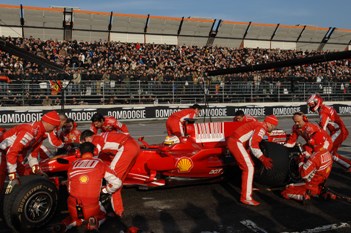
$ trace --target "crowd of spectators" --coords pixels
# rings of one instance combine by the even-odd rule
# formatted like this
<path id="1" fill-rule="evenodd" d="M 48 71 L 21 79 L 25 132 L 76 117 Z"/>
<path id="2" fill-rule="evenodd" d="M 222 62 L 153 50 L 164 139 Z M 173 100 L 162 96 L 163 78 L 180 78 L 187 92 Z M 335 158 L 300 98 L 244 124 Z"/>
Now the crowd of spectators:
<path id="1" fill-rule="evenodd" d="M 318 92 L 325 91 L 323 83 L 331 82 L 335 84 L 332 88 L 339 93 L 349 93 L 351 85 L 351 59 L 338 60 L 327 62 L 274 69 L 258 72 L 251 72 L 213 77 L 209 79 L 205 78 L 206 71 L 255 65 L 326 54 L 329 51 L 307 51 L 253 48 L 240 48 L 184 46 L 112 42 L 90 42 L 43 40 L 32 38 L 9 38 L 3 38 L 8 42 L 63 67 L 66 73 L 58 73 L 38 64 L 23 59 L 0 50 L 0 90 L 9 94 L 4 96 L 0 104 L 4 105 L 60 105 L 60 99 L 53 96 L 49 100 L 46 96 L 52 95 L 49 80 L 60 80 L 64 83 L 71 79 L 71 84 L 67 89 L 66 95 L 70 96 L 69 104 L 82 104 L 86 100 L 78 99 L 74 96 L 98 96 L 98 104 L 121 103 L 132 103 L 136 98 L 140 102 L 152 103 L 157 99 L 174 97 L 174 93 L 179 92 L 185 96 L 197 93 L 200 97 L 204 92 L 218 99 L 223 86 L 227 87 L 227 92 L 231 94 L 245 95 L 254 92 L 260 98 L 259 94 L 270 97 L 278 92 L 283 93 L 289 93 L 300 88 L 297 83 L 308 83 L 303 88 L 310 92 Z M 154 90 L 159 90 L 162 86 L 170 96 L 153 96 Z M 30 84 L 38 85 L 43 84 L 49 86 L 38 91 L 31 88 Z M 141 81 L 138 90 L 133 92 L 133 81 Z M 179 81 L 180 84 L 174 85 L 172 81 Z M 5 85 L 10 80 L 14 85 Z M 116 94 L 124 95 L 117 98 Z M 18 84 L 22 87 L 19 91 Z M 236 82 L 236 86 L 231 85 Z"/>
<path id="2" fill-rule="evenodd" d="M 6 75 L 13 80 L 26 78 L 33 81 L 42 80 L 65 79 L 76 79 L 74 83 L 79 84 L 80 80 L 113 80 L 120 82 L 127 80 L 140 80 L 144 82 L 153 81 L 164 82 L 188 80 L 197 83 L 205 71 L 245 66 L 324 54 L 328 51 L 305 51 L 270 49 L 255 49 L 245 48 L 239 49 L 220 47 L 207 47 L 187 46 L 110 42 L 90 42 L 43 40 L 32 38 L 9 38 L 5 40 L 36 55 L 47 59 L 63 67 L 70 76 L 65 77 L 37 64 L 25 60 L 0 50 L 0 74 Z M 349 81 L 351 74 L 351 60 L 340 60 L 315 64 L 275 69 L 257 73 L 251 72 L 225 76 L 226 81 L 241 80 L 255 81 L 255 77 L 261 80 L 279 80 L 294 76 L 305 82 L 314 82 L 320 79 L 336 81 Z M 77 73 L 80 74 L 77 80 Z"/>

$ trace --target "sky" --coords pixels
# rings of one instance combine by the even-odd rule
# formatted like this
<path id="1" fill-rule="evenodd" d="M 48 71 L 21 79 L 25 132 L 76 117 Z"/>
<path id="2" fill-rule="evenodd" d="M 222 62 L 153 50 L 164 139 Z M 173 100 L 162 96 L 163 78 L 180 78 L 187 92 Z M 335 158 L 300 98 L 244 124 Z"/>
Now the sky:
<path id="1" fill-rule="evenodd" d="M 320 27 L 334 27 L 347 29 L 351 29 L 351 16 L 350 12 L 351 6 L 351 0 L 267 0 L 243 0 L 239 1 L 233 0 L 98 0 L 94 1 L 86 0 L 24 0 L 20 1 L 14 0 L 0 0 L 0 4 L 22 5 L 43 7 L 58 6 L 77 7 L 83 10 L 87 10 L 120 13 L 165 16 L 180 17 L 196 17 L 244 22 L 267 23 L 293 25 L 308 25 Z"/>

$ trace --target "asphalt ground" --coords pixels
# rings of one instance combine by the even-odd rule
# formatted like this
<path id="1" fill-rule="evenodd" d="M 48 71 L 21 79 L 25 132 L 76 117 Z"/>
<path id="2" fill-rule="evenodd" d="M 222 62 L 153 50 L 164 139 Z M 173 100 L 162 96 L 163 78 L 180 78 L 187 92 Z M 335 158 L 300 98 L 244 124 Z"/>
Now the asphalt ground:
<path id="1" fill-rule="evenodd" d="M 122 192 L 125 209 L 125 213 L 122 219 L 123 224 L 116 217 L 109 217 L 101 227 L 99 232 L 123 232 L 123 225 L 136 226 L 146 233 L 220 233 L 245 232 L 351 232 L 351 203 L 344 200 L 326 200 L 317 198 L 303 204 L 290 200 L 283 199 L 280 194 L 280 189 L 270 190 L 255 184 L 254 198 L 262 204 L 256 207 L 244 205 L 239 202 L 241 177 L 239 169 L 234 169 L 232 178 L 224 182 L 209 184 L 153 190 L 139 190 L 135 188 L 124 188 Z M 132 136 L 136 138 L 143 136 L 150 143 L 161 143 L 166 134 L 164 121 L 155 121 L 151 122 L 127 122 L 128 126 Z M 335 163 L 331 175 L 327 182 L 327 186 L 345 196 L 351 196 L 351 174 L 347 173 Z M 351 158 L 351 141 L 350 136 L 340 149 L 338 153 Z M 283 129 L 289 132 L 293 123 L 291 118 L 281 118 L 278 128 Z M 63 206 L 51 223 L 56 223 L 68 215 Z M 351 133 L 351 117 L 343 117 L 346 125 Z M 9 232 L 1 221 L 0 223 L 0 233 Z M 87 124 L 78 126 L 81 130 L 87 128 Z M 68 232 L 76 232 L 74 229 Z M 47 232 L 44 228 L 42 232 Z"/>

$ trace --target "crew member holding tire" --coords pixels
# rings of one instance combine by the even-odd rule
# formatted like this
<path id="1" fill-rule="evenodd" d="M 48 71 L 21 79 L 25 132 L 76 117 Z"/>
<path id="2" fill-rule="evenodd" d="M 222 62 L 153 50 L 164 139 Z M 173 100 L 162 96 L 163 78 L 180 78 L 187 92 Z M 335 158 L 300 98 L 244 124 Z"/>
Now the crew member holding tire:
<path id="1" fill-rule="evenodd" d="M 59 114 L 55 111 L 50 111 L 42 116 L 41 121 L 38 121 L 31 124 L 22 124 L 14 127 L 7 131 L 3 136 L 3 140 L 0 144 L 0 148 L 2 151 L 0 166 L 3 170 L 1 171 L 2 177 L 0 177 L 1 187 L 3 187 L 7 167 L 9 183 L 6 189 L 6 194 L 11 193 L 14 185 L 19 184 L 18 175 L 17 173 L 21 173 L 20 169 L 16 167 L 18 163 L 19 165 L 24 159 L 28 159 L 28 162 L 34 174 L 43 174 L 38 164 L 38 155 L 42 141 L 46 138 L 46 133 L 49 133 L 61 125 Z"/>
<path id="2" fill-rule="evenodd" d="M 333 145 L 331 151 L 333 156 L 333 160 L 339 164 L 343 167 L 349 172 L 351 172 L 351 160 L 348 159 L 342 156 L 337 152 L 342 143 L 345 141 L 349 134 L 349 133 L 343 121 L 334 108 L 330 106 L 324 105 L 322 97 L 318 94 L 312 94 L 307 101 L 308 106 L 312 112 L 318 112 L 320 120 L 319 124 L 324 130 L 328 130 L 332 139 Z"/>
<path id="3" fill-rule="evenodd" d="M 227 146 L 229 150 L 236 160 L 239 166 L 242 171 L 242 183 L 241 188 L 242 188 L 240 200 L 244 204 L 256 206 L 260 204 L 260 203 L 252 198 L 252 186 L 254 174 L 254 164 L 247 150 L 250 149 L 252 154 L 260 160 L 266 169 L 270 169 L 273 167 L 272 160 L 264 155 L 259 146 L 259 144 L 267 133 L 272 132 L 278 124 L 278 120 L 275 115 L 266 116 L 263 122 L 253 121 L 254 122 L 249 122 L 237 128 L 227 140 Z"/>
<path id="4" fill-rule="evenodd" d="M 115 173 L 108 165 L 98 158 L 94 158 L 94 153 L 95 145 L 89 142 L 85 142 L 79 146 L 81 157 L 71 164 L 68 170 L 68 188 L 69 196 L 67 202 L 70 216 L 64 219 L 60 224 L 53 226 L 51 232 L 64 232 L 75 226 L 79 227 L 82 226 L 87 229 L 82 230 L 97 231 L 99 227 L 105 220 L 106 216 L 106 212 L 99 200 L 101 192 L 111 194 L 122 187 L 122 183 Z M 105 187 L 101 186 L 103 179 L 105 179 L 107 183 Z"/>
<path id="5" fill-rule="evenodd" d="M 96 134 L 100 132 L 112 132 L 110 131 L 122 132 L 126 134 L 129 134 L 129 131 L 126 125 L 117 120 L 115 117 L 111 116 L 104 116 L 103 114 L 99 113 L 95 113 L 92 117 L 91 119 L 92 123 L 91 122 L 90 130 L 94 132 Z"/>
<path id="6" fill-rule="evenodd" d="M 325 139 L 326 141 L 325 135 L 320 134 L 316 133 L 311 138 L 310 143 L 313 147 L 312 155 L 310 156 L 300 155 L 299 160 L 299 171 L 304 182 L 300 183 L 293 184 L 289 184 L 282 192 L 282 196 L 286 199 L 294 199 L 299 201 L 303 201 L 311 199 L 311 197 L 315 196 L 320 195 L 324 185 L 331 172 L 333 161 L 331 153 L 323 146 Z"/>
<path id="7" fill-rule="evenodd" d="M 91 142 L 95 145 L 97 149 L 97 153 L 100 159 L 109 164 L 111 169 L 115 171 L 120 180 L 124 181 L 128 173 L 135 163 L 136 159 L 140 152 L 140 147 L 138 143 L 129 135 L 123 133 L 113 132 L 107 132 L 97 135 L 93 132 L 89 130 L 84 130 L 81 135 L 81 142 Z M 121 217 L 123 213 L 124 209 L 121 194 L 121 189 L 118 189 L 112 196 L 112 206 L 114 211 L 117 215 Z"/>
<path id="8" fill-rule="evenodd" d="M 185 109 L 178 111 L 174 113 L 170 116 L 169 117 L 166 122 L 166 127 L 168 136 L 172 136 L 174 135 L 180 138 L 185 136 L 184 127 L 185 119 L 192 119 L 196 118 L 199 114 L 202 107 L 198 104 L 194 104 L 194 105 L 187 109 Z"/>
<path id="9" fill-rule="evenodd" d="M 313 147 L 310 143 L 310 141 L 313 135 L 317 134 L 321 134 L 321 137 L 323 137 L 327 140 L 324 141 L 322 146 L 327 150 L 329 151 L 331 150 L 333 145 L 332 140 L 328 133 L 324 130 L 318 125 L 309 121 L 306 115 L 302 112 L 295 112 L 292 118 L 294 122 L 290 136 L 284 145 L 285 146 L 289 148 L 291 148 L 295 146 L 297 142 L 298 137 L 301 136 L 307 142 L 303 146 L 305 156 L 310 156 L 313 149 Z"/>

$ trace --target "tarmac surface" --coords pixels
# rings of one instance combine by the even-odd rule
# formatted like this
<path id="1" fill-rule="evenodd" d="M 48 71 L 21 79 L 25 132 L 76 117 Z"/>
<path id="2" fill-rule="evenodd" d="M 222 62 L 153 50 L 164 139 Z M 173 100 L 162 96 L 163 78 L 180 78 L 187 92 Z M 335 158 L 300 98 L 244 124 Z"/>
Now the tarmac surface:
<path id="1" fill-rule="evenodd" d="M 240 172 L 237 168 L 232 179 L 227 182 L 153 190 L 139 190 L 135 188 L 124 188 L 122 192 L 125 209 L 125 213 L 122 219 L 123 224 L 116 217 L 109 217 L 101 228 L 99 232 L 123 232 L 123 225 L 136 226 L 146 233 L 221 233 L 244 232 L 345 232 L 351 232 L 351 203 L 343 200 L 333 200 L 313 199 L 305 204 L 283 199 L 280 194 L 281 189 L 270 190 L 255 184 L 254 198 L 262 204 L 256 207 L 244 205 L 239 202 L 240 194 Z M 150 143 L 159 143 L 163 141 L 166 134 L 164 121 L 155 121 L 151 122 L 126 122 L 133 137 L 145 136 L 145 140 Z M 335 164 L 330 177 L 326 185 L 346 196 L 351 196 L 351 174 L 346 172 L 339 165 Z M 351 158 L 351 138 L 349 137 L 340 149 L 338 153 Z M 293 122 L 290 118 L 281 118 L 278 128 L 283 129 L 290 133 Z M 63 207 L 56 215 L 52 223 L 58 222 L 68 214 Z M 351 117 L 343 117 L 346 125 L 351 133 Z M 0 218 L 0 233 L 9 232 L 4 225 Z M 80 125 L 81 130 L 88 125 Z M 68 232 L 76 232 L 74 229 Z M 47 232 L 44 228 L 42 232 Z"/>

